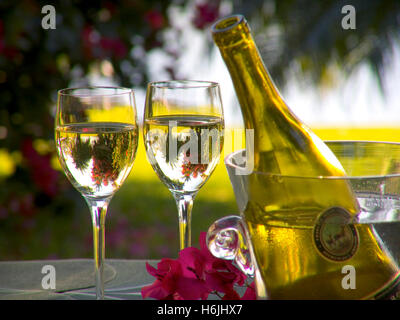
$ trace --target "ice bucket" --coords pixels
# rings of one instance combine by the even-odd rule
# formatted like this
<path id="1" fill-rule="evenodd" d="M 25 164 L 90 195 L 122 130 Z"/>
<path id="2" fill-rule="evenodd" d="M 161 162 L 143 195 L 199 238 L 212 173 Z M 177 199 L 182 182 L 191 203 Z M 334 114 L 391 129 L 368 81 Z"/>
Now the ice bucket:
<path id="1" fill-rule="evenodd" d="M 210 250 L 216 257 L 233 260 L 246 273 L 254 279 L 258 299 L 382 299 L 399 297 L 400 221 L 400 144 L 394 143 L 363 141 L 332 141 L 326 143 L 335 154 L 346 171 L 346 177 L 322 176 L 310 177 L 299 174 L 295 176 L 286 176 L 264 172 L 251 172 L 246 165 L 246 155 L 244 150 L 233 152 L 224 159 L 236 199 L 240 215 L 227 216 L 215 222 L 208 230 L 207 241 Z M 350 213 L 338 207 L 321 208 L 317 206 L 311 207 L 306 203 L 301 202 L 302 194 L 309 192 L 310 188 L 325 190 L 339 181 L 348 183 L 358 203 L 358 212 Z M 283 197 L 300 199 L 295 207 L 277 208 L 273 200 L 277 197 Z"/>

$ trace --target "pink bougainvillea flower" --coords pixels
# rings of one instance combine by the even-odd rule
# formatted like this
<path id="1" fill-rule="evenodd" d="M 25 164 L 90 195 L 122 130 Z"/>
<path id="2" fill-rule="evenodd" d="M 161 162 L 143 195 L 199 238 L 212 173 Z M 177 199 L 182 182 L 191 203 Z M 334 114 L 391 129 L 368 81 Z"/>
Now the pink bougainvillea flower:
<path id="1" fill-rule="evenodd" d="M 150 25 L 153 30 L 157 30 L 162 28 L 164 24 L 164 18 L 162 14 L 158 11 L 154 9 L 147 11 L 144 16 L 145 21 Z"/>
<path id="2" fill-rule="evenodd" d="M 141 289 L 143 298 L 150 297 L 161 300 L 167 299 L 180 300 L 180 299 L 189 300 L 206 299 L 208 296 L 208 291 L 203 281 L 194 277 L 189 274 L 189 276 L 184 276 L 182 272 L 182 267 L 179 260 L 167 259 L 163 258 L 158 264 L 157 269 L 146 263 L 146 269 L 152 276 L 156 277 L 156 281 L 152 284 Z"/>
<path id="3" fill-rule="evenodd" d="M 120 59 L 126 56 L 128 50 L 125 44 L 119 39 L 118 38 L 102 37 L 99 42 L 100 46 L 103 50 L 103 54 L 107 57 L 114 57 Z"/>
<path id="4" fill-rule="evenodd" d="M 157 264 L 157 269 L 146 263 L 147 272 L 156 278 L 154 283 L 141 289 L 143 298 L 151 297 L 157 299 L 179 299 L 190 300 L 207 299 L 209 294 L 213 293 L 218 295 L 223 294 L 222 300 L 239 300 L 240 296 L 234 289 L 235 285 L 243 286 L 247 277 L 242 272 L 229 261 L 216 258 L 210 253 L 206 245 L 206 233 L 202 232 L 200 236 L 200 249 L 189 247 L 180 251 L 178 259 L 163 259 Z M 254 288 L 250 286 L 247 290 L 244 296 L 247 299 L 255 299 Z"/>
<path id="5" fill-rule="evenodd" d="M 102 35 L 90 25 L 86 25 L 83 29 L 81 33 L 82 43 L 83 50 L 85 55 L 88 59 L 97 58 L 107 58 L 114 57 L 120 59 L 126 56 L 128 52 L 127 47 L 121 39 L 108 37 Z"/>
<path id="6" fill-rule="evenodd" d="M 248 287 L 246 291 L 242 297 L 241 300 L 256 300 L 257 298 L 255 289 L 255 285 L 254 280 Z"/>
<path id="7" fill-rule="evenodd" d="M 219 15 L 219 11 L 220 1 L 217 1 L 213 0 L 215 1 L 210 1 L 196 4 L 195 13 L 193 20 L 193 22 L 194 26 L 200 29 L 203 29 L 213 22 L 217 19 Z"/>
<path id="8" fill-rule="evenodd" d="M 172 296 L 176 291 L 176 284 L 178 280 L 182 273 L 181 266 L 179 262 L 175 260 L 163 258 L 158 264 L 156 269 L 150 265 L 151 264 L 146 263 L 146 268 L 149 274 L 156 277 L 156 281 L 152 284 L 148 286 L 142 287 L 142 294 L 143 298 L 151 297 L 157 299 L 161 300 L 166 299 Z"/>
<path id="9" fill-rule="evenodd" d="M 225 294 L 222 298 L 222 300 L 239 300 L 241 299 L 238 293 L 232 288 L 232 289 L 226 292 Z"/>
<path id="10" fill-rule="evenodd" d="M 178 259 L 184 267 L 183 272 L 184 276 L 191 278 L 203 279 L 204 268 L 206 260 L 202 253 L 199 249 L 193 247 L 189 247 L 184 249 L 179 252 L 179 257 Z"/>
<path id="11" fill-rule="evenodd" d="M 182 299 L 187 300 L 206 300 L 210 293 L 206 284 L 204 280 L 200 279 L 181 277 L 178 281 L 178 287 L 177 292 Z"/>
<path id="12" fill-rule="evenodd" d="M 58 172 L 51 167 L 51 154 L 41 155 L 33 148 L 33 142 L 29 137 L 22 142 L 21 150 L 24 157 L 30 170 L 30 173 L 34 182 L 39 188 L 40 190 L 49 196 L 52 197 L 56 195 L 58 191 L 57 183 L 58 177 Z"/>

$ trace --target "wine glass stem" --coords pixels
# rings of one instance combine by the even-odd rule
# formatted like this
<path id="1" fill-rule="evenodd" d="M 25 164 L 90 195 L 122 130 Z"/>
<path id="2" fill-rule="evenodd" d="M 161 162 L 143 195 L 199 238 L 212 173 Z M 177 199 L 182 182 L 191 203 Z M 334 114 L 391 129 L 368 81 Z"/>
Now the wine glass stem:
<path id="1" fill-rule="evenodd" d="M 191 215 L 195 194 L 180 194 L 174 193 L 174 197 L 177 205 L 179 217 L 179 223 L 180 245 L 180 250 L 191 246 Z"/>
<path id="2" fill-rule="evenodd" d="M 86 199 L 91 212 L 93 229 L 94 260 L 95 264 L 95 273 L 96 295 L 96 299 L 100 300 L 104 299 L 104 281 L 103 274 L 105 254 L 105 220 L 108 206 L 110 199 L 101 199 L 103 200 Z"/>

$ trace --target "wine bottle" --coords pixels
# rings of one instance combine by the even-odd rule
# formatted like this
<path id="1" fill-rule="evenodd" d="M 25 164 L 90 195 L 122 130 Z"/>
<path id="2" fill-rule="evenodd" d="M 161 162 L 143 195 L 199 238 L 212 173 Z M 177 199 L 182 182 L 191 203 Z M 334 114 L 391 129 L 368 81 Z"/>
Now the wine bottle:
<path id="1" fill-rule="evenodd" d="M 250 236 L 257 267 L 266 286 L 269 298 L 288 299 L 357 299 L 378 297 L 390 287 L 396 286 L 399 272 L 397 265 L 376 240 L 370 226 L 349 223 L 359 210 L 356 197 L 346 179 L 317 179 L 322 176 L 345 176 L 345 171 L 331 150 L 303 123 L 297 118 L 284 101 L 266 69 L 253 38 L 248 24 L 242 15 L 234 15 L 218 20 L 212 27 L 212 35 L 230 74 L 242 112 L 245 128 L 254 130 L 254 172 L 246 177 L 248 201 L 243 214 Z M 354 267 L 356 279 L 356 288 L 348 288 L 344 282 L 346 266 Z M 238 177 L 230 177 L 232 181 Z"/>

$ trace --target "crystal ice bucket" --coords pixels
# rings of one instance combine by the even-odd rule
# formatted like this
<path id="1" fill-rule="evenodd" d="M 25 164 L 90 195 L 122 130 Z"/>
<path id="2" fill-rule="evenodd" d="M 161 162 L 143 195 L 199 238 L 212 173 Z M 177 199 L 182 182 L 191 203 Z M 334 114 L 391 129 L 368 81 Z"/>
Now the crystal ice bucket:
<path id="1" fill-rule="evenodd" d="M 347 173 L 347 177 L 320 176 L 316 177 L 290 176 L 249 171 L 244 150 L 227 155 L 225 162 L 237 202 L 240 216 L 227 216 L 215 222 L 208 230 L 207 241 L 211 252 L 217 257 L 234 260 L 240 268 L 255 279 L 257 298 L 262 299 L 371 299 L 399 298 L 400 268 L 400 143 L 350 141 L 333 141 L 326 143 L 337 157 Z M 329 207 L 318 207 L 318 199 L 311 205 L 301 201 L 303 195 L 311 190 L 337 190 L 338 184 L 350 187 L 358 204 L 358 212 L 348 212 L 332 203 Z M 282 197 L 288 203 L 287 207 L 276 207 L 275 200 Z M 291 199 L 296 199 L 296 207 L 290 207 Z"/>

